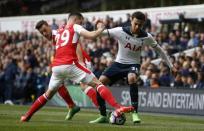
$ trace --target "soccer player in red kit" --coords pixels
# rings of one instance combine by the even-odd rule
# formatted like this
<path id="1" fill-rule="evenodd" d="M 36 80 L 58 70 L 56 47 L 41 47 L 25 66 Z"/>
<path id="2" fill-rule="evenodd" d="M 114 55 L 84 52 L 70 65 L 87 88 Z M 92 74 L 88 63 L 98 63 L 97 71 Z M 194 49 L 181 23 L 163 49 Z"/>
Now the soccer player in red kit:
<path id="1" fill-rule="evenodd" d="M 56 40 L 55 48 L 56 50 L 53 62 L 52 63 L 52 74 L 47 91 L 35 101 L 29 110 L 25 115 L 21 117 L 21 121 L 28 121 L 36 111 L 46 104 L 47 101 L 53 97 L 53 96 L 57 91 L 60 85 L 64 83 L 64 81 L 68 79 L 73 81 L 77 83 L 81 82 L 85 84 L 95 88 L 103 99 L 108 102 L 111 106 L 115 108 L 116 110 L 115 109 L 116 114 L 120 115 L 125 112 L 129 112 L 135 109 L 131 106 L 127 107 L 126 106 L 122 106 L 118 103 L 116 101 L 109 89 L 105 86 L 95 77 L 91 71 L 84 66 L 79 64 L 76 52 L 77 48 L 78 41 L 80 36 L 82 36 L 89 39 L 93 39 L 97 37 L 102 33 L 105 28 L 104 24 L 99 22 L 97 25 L 97 30 L 95 31 L 88 31 L 81 26 L 77 24 L 75 24 L 77 19 L 76 20 L 76 16 L 79 17 L 84 17 L 79 13 L 71 13 L 68 18 L 68 21 L 66 27 L 58 30 L 55 38 Z M 38 22 L 36 26 L 36 27 L 40 32 L 44 33 L 45 32 L 41 29 L 45 25 L 40 22 Z M 45 36 L 48 34 L 44 34 Z M 97 97 L 95 96 L 93 95 L 93 97 Z"/>
<path id="2" fill-rule="evenodd" d="M 74 115 L 78 112 L 80 111 L 80 107 L 77 106 L 73 101 L 68 91 L 64 85 L 63 83 L 59 88 L 58 91 L 59 95 L 63 98 L 67 105 L 69 111 L 68 112 L 65 118 L 65 120 L 71 120 Z M 80 44 L 78 44 L 77 51 L 77 55 L 80 63 L 85 65 L 90 68 L 90 58 L 88 54 L 84 51 Z M 50 41 L 52 41 L 53 45 L 55 45 L 55 38 L 57 31 L 58 30 L 52 30 L 50 25 L 45 21 L 41 21 L 44 23 L 44 31 L 45 29 L 47 33 L 41 33 L 44 37 Z M 87 95 L 87 96 L 91 96 L 95 95 L 96 97 L 96 92 L 93 88 L 89 86 L 89 87 L 85 89 L 85 87 L 88 85 L 81 84 L 82 88 Z M 91 99 L 95 106 L 98 107 L 98 104 L 96 99 L 94 99 L 92 100 L 91 98 L 95 98 L 93 97 L 88 97 Z M 76 21 L 78 24 L 82 24 L 83 19 Z M 62 26 L 63 29 L 66 26 Z"/>
<path id="3" fill-rule="evenodd" d="M 80 64 L 85 66 L 89 69 L 91 70 L 91 61 L 90 57 L 85 51 L 82 47 L 81 44 L 77 44 L 76 52 L 78 60 Z M 80 83 L 81 88 L 84 92 L 91 100 L 98 109 L 98 103 L 96 97 L 97 97 L 97 93 L 95 89 L 92 87 L 82 83 Z M 54 46 L 55 44 L 55 35 L 56 37 L 57 30 L 52 30 L 51 32 L 51 27 L 49 26 L 47 22 L 45 22 L 45 29 L 47 29 L 47 33 L 50 34 L 52 34 L 52 38 L 46 38 L 49 39 L 47 40 L 52 39 Z M 73 117 L 75 113 L 76 113 L 81 109 L 77 106 L 73 106 L 75 107 L 69 109 L 69 111 L 66 116 L 65 119 L 65 120 L 69 120 Z M 65 98 L 66 98 L 67 105 L 71 105 L 68 103 L 73 103 L 72 105 L 74 104 L 72 99 L 64 86 L 61 86 L 64 88 L 60 88 L 62 93 L 63 93 Z M 76 17 L 75 24 L 77 24 L 82 25 L 83 21 L 83 17 Z M 65 28 L 66 25 L 64 25 L 60 28 Z M 42 32 L 41 34 L 44 36 L 44 35 Z M 47 37 L 46 35 L 45 37 Z M 59 90 L 58 91 L 59 93 Z"/>

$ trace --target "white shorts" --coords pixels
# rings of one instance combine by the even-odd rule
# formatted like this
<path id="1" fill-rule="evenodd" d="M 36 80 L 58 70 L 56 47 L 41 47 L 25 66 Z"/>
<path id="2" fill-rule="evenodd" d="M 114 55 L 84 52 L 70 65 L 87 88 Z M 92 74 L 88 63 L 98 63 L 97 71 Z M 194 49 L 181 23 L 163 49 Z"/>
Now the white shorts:
<path id="1" fill-rule="evenodd" d="M 93 71 L 93 68 L 91 62 L 87 61 L 85 61 L 86 67 L 91 71 Z"/>
<path id="2" fill-rule="evenodd" d="M 90 70 L 83 66 L 77 63 L 78 64 L 64 65 L 56 66 L 52 68 L 52 75 L 49 84 L 48 89 L 55 90 L 53 89 L 58 89 L 60 85 L 65 84 L 63 83 L 67 80 L 70 80 L 76 83 L 82 82 L 87 83 L 91 82 L 94 77 L 95 77 L 93 73 Z"/>

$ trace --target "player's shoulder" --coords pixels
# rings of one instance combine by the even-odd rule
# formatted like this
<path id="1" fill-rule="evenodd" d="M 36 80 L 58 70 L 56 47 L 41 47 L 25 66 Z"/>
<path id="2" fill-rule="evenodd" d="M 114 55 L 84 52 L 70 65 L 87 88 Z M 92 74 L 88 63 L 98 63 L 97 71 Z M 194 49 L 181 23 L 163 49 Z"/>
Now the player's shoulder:
<path id="1" fill-rule="evenodd" d="M 146 31 L 142 30 L 141 29 L 137 35 L 137 38 L 142 38 L 150 36 L 149 35 Z M 131 36 L 134 36 L 131 31 L 131 26 L 124 26 L 126 27 L 122 27 L 122 30 L 126 33 Z"/>
<path id="2" fill-rule="evenodd" d="M 131 27 L 129 26 L 124 26 L 126 27 L 122 27 L 122 31 L 126 33 L 131 36 L 133 36 L 133 34 L 131 32 Z"/>
<path id="3" fill-rule="evenodd" d="M 74 28 L 82 28 L 82 26 L 78 24 L 77 24 L 70 25 Z"/>
<path id="4" fill-rule="evenodd" d="M 61 28 L 58 29 L 57 32 L 62 32 L 60 31 L 68 30 L 74 28 L 76 28 L 76 25 L 78 27 L 80 25 L 74 24 L 71 24 L 67 25 L 62 25 Z"/>
<path id="5" fill-rule="evenodd" d="M 75 32 L 76 30 L 78 32 L 79 30 L 79 32 L 85 28 L 81 25 L 77 24 L 73 24 L 72 26 Z"/>
<path id="6" fill-rule="evenodd" d="M 112 32 L 116 32 L 124 30 L 121 28 L 123 27 L 116 27 L 108 29 L 110 31 L 111 29 Z"/>

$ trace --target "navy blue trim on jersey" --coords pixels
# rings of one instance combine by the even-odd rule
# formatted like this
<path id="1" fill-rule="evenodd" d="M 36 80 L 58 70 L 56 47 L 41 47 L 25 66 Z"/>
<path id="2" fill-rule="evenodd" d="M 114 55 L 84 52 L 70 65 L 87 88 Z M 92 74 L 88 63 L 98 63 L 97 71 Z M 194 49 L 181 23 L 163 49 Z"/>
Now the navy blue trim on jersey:
<path id="1" fill-rule="evenodd" d="M 140 65 L 138 64 L 123 64 L 116 62 L 114 62 L 111 66 L 104 71 L 102 75 L 103 75 L 109 78 L 110 82 L 109 85 L 111 85 L 117 81 L 124 78 L 125 76 L 126 78 L 129 73 L 134 73 L 138 75 L 139 75 Z"/>
<path id="2" fill-rule="evenodd" d="M 122 27 L 123 31 L 129 35 L 132 36 L 134 35 L 131 33 L 131 27 L 129 26 L 125 26 L 127 27 Z"/>
<path id="3" fill-rule="evenodd" d="M 157 45 L 152 46 L 152 48 L 156 48 L 158 44 L 155 44 Z"/>
<path id="4" fill-rule="evenodd" d="M 123 31 L 128 34 L 128 35 L 133 36 L 133 35 L 131 31 L 131 27 L 129 26 L 125 26 L 127 27 L 122 27 Z M 138 34 L 137 38 L 141 38 L 146 37 L 148 36 L 147 32 L 143 31 L 145 30 L 140 30 L 139 34 Z"/>
<path id="5" fill-rule="evenodd" d="M 140 30 L 140 31 L 137 38 L 146 37 L 148 36 L 147 32 L 143 31 L 145 30 Z"/>

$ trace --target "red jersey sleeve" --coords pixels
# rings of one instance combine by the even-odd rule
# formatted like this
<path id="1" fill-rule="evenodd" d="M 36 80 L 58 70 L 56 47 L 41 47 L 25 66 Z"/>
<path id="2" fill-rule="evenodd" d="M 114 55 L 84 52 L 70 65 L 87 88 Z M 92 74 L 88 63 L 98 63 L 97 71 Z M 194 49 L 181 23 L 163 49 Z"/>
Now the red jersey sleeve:
<path id="1" fill-rule="evenodd" d="M 85 60 L 90 61 L 91 61 L 91 59 L 87 52 L 81 47 L 82 54 Z"/>

